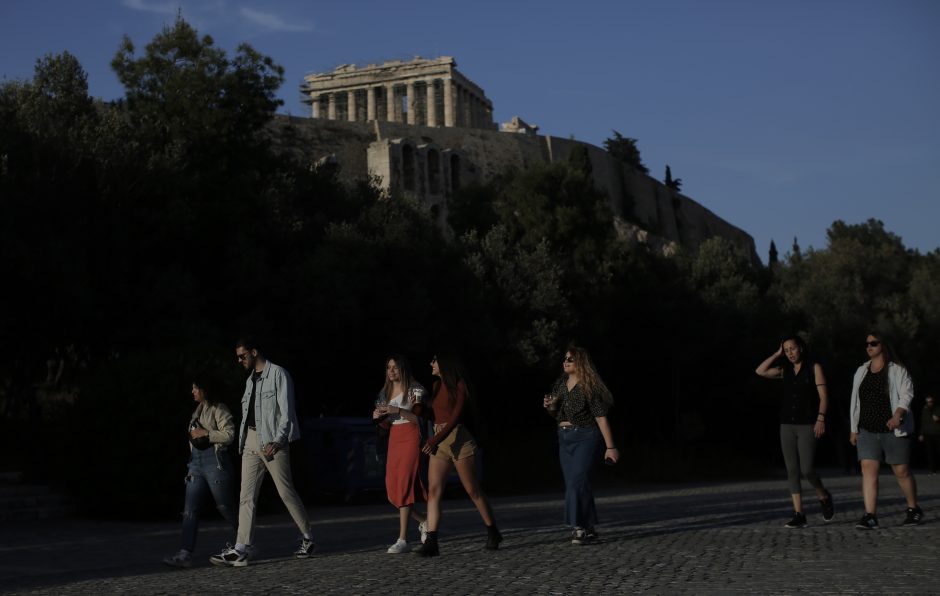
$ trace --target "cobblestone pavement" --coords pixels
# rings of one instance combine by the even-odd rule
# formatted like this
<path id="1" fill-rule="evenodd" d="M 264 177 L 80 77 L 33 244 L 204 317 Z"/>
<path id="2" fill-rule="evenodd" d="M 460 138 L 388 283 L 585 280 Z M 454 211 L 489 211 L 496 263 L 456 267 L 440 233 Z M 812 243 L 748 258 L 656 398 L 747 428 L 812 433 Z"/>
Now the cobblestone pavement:
<path id="1" fill-rule="evenodd" d="M 390 555 L 384 552 L 397 533 L 397 514 L 388 506 L 312 507 L 319 554 L 301 561 L 289 557 L 297 534 L 286 514 L 263 516 L 255 536 L 260 558 L 245 568 L 215 568 L 207 563 L 208 556 L 232 536 L 217 522 L 201 528 L 197 566 L 185 571 L 162 566 L 162 557 L 176 550 L 180 525 L 72 520 L 5 524 L 0 529 L 0 591 L 43 594 L 130 593 L 138 594 L 259 593 L 298 594 L 504 594 L 743 593 L 940 593 L 940 476 L 919 475 L 918 484 L 926 521 L 918 527 L 900 527 L 905 505 L 892 475 L 882 474 L 878 531 L 859 531 L 853 526 L 862 513 L 859 477 L 823 475 L 836 503 L 836 520 L 824 524 L 815 498 L 805 507 L 810 526 L 797 531 L 782 527 L 790 513 L 784 480 L 692 485 L 667 485 L 599 491 L 600 543 L 592 546 L 571 546 L 567 529 L 561 525 L 562 495 L 494 498 L 494 506 L 505 540 L 499 552 L 482 551 L 486 533 L 467 499 L 445 500 L 441 537 L 441 557 L 425 560 L 410 554 Z"/>

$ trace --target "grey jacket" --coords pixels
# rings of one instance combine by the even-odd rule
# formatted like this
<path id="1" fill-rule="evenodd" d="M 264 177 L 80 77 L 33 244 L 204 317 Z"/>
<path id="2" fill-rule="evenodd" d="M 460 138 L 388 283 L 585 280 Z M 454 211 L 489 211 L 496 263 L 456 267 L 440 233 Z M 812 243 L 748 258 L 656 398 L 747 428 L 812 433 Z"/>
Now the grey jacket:
<path id="1" fill-rule="evenodd" d="M 265 365 L 257 384 L 255 402 L 255 420 L 259 443 L 262 447 L 268 443 L 277 442 L 283 447 L 300 438 L 300 428 L 296 415 L 293 384 L 291 377 L 285 369 L 269 361 Z M 248 410 L 252 389 L 252 378 L 249 374 L 242 400 L 242 417 L 240 425 L 239 453 L 243 452 L 248 429 L 246 425 Z"/>

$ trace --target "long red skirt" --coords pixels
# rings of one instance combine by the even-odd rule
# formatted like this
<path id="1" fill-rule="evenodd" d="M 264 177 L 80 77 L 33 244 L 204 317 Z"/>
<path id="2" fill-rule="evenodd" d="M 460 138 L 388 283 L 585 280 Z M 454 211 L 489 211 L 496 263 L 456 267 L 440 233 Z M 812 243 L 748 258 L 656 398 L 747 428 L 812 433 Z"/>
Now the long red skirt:
<path id="1" fill-rule="evenodd" d="M 411 506 L 417 501 L 427 501 L 427 492 L 419 473 L 420 443 L 420 435 L 418 425 L 411 423 L 392 425 L 390 435 L 387 457 L 386 480 L 387 495 L 390 502 L 397 507 Z"/>

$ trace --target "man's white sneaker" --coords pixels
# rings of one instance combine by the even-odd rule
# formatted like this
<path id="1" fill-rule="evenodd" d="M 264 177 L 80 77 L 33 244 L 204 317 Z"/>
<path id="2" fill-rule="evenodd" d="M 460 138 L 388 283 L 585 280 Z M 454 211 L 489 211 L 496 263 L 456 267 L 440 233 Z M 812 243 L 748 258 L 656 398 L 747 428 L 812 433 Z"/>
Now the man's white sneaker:
<path id="1" fill-rule="evenodd" d="M 184 549 L 182 549 L 174 555 L 163 558 L 163 562 L 167 565 L 182 568 L 189 568 L 192 564 L 192 558 L 190 552 Z"/>
<path id="2" fill-rule="evenodd" d="M 408 552 L 412 549 L 405 540 L 399 539 L 387 549 L 387 552 L 391 554 L 399 554 Z"/>
<path id="3" fill-rule="evenodd" d="M 212 564 L 220 566 L 243 567 L 248 566 L 248 557 L 247 553 L 239 551 L 233 547 L 227 546 L 220 554 L 211 556 L 210 561 Z"/>
<path id="4" fill-rule="evenodd" d="M 297 558 L 307 558 L 312 557 L 316 549 L 314 541 L 306 538 L 302 538 L 298 549 L 294 551 L 294 556 Z"/>

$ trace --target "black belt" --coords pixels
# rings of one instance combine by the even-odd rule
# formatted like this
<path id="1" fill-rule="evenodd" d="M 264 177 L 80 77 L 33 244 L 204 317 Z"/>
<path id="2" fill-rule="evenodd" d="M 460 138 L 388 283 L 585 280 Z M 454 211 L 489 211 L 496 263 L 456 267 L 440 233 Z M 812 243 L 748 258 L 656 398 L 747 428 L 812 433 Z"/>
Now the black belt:
<path id="1" fill-rule="evenodd" d="M 254 431 L 256 431 L 256 427 L 254 426 L 248 426 L 248 429 Z"/>

